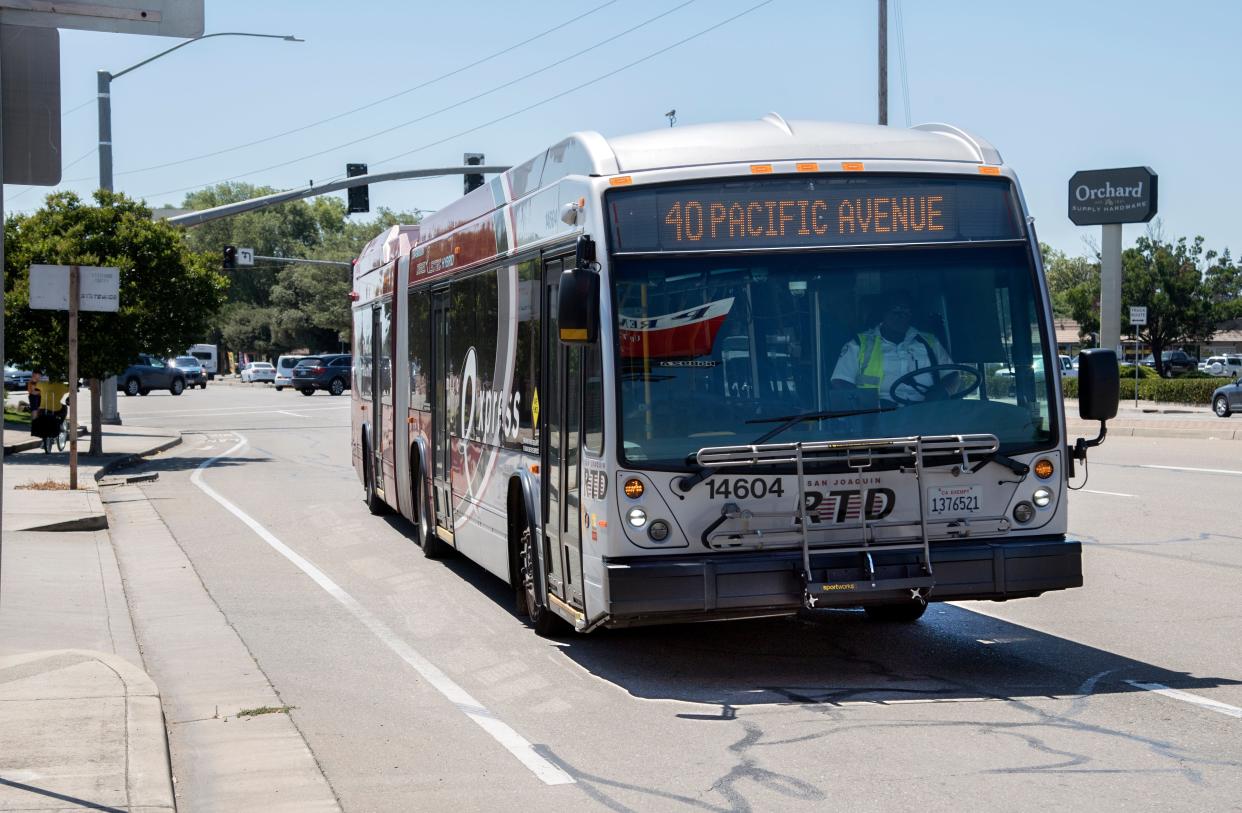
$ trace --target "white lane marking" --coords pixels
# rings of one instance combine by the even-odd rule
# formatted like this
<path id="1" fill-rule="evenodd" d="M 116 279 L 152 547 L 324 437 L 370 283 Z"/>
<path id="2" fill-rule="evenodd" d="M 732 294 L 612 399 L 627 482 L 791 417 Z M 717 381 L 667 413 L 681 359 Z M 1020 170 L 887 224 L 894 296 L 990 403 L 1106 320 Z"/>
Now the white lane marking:
<path id="1" fill-rule="evenodd" d="M 1140 682 L 1128 680 L 1123 681 L 1132 686 L 1178 700 L 1196 705 L 1231 717 L 1242 718 L 1242 708 L 1234 706 L 1179 690 L 1169 688 L 1161 684 Z"/>
<path id="2" fill-rule="evenodd" d="M 1090 493 L 1094 494 L 1129 498 L 1135 498 L 1137 495 L 1125 493 L 1086 489 L 1085 488 L 1080 490 L 1086 493 Z"/>
<path id="3" fill-rule="evenodd" d="M 278 413 L 294 417 L 301 418 L 308 418 L 309 416 L 289 411 L 279 410 Z"/>
<path id="4" fill-rule="evenodd" d="M 1236 470 L 1232 470 L 1205 468 L 1184 467 L 1150 464 L 1140 464 L 1140 468 L 1180 471 L 1203 473 L 1209 473 L 1242 476 L 1242 471 Z"/>
<path id="5" fill-rule="evenodd" d="M 216 462 L 243 448 L 248 442 L 244 436 L 233 433 L 240 440 L 230 449 L 200 464 L 191 477 L 191 482 L 245 524 L 270 546 L 301 570 L 336 600 L 434 688 L 510 752 L 542 781 L 550 785 L 572 784 L 577 781 L 560 768 L 537 753 L 531 743 L 495 715 L 401 638 L 387 625 L 363 606 L 314 565 L 286 545 L 259 523 L 204 482 L 202 473 Z"/>

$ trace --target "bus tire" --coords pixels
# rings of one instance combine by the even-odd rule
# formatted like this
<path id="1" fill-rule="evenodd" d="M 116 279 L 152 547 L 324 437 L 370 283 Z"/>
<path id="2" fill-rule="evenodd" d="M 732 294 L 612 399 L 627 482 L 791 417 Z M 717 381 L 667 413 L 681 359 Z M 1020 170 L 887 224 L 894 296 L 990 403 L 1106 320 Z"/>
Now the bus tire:
<path id="1" fill-rule="evenodd" d="M 925 599 L 921 599 L 894 604 L 888 604 L 866 605 L 864 609 L 869 620 L 881 623 L 912 623 L 918 621 L 926 611 L 927 603 Z"/>
<path id="2" fill-rule="evenodd" d="M 539 601 L 536 591 L 536 555 L 533 532 L 528 522 L 523 522 L 518 541 L 518 566 L 520 577 L 515 589 L 519 612 L 525 615 L 527 622 L 538 636 L 546 638 L 556 638 L 566 633 L 570 628 L 568 624 L 543 603 Z"/>
<path id="3" fill-rule="evenodd" d="M 379 496 L 376 490 L 373 466 L 368 444 L 364 441 L 363 445 L 364 481 L 364 500 L 369 511 L 374 515 L 383 515 L 388 513 L 388 506 Z"/>
<path id="4" fill-rule="evenodd" d="M 450 553 L 452 549 L 436 533 L 436 524 L 432 512 L 428 510 L 428 504 L 425 493 L 426 487 L 420 466 L 415 464 L 415 500 L 418 510 L 416 525 L 418 529 L 419 542 L 424 556 L 429 559 L 441 559 Z"/>

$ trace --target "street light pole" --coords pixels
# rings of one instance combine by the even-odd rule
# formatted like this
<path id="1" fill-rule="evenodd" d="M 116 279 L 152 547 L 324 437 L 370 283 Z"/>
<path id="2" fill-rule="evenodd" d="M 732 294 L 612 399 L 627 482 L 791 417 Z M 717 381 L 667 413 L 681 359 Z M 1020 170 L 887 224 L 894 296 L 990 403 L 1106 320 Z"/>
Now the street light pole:
<path id="1" fill-rule="evenodd" d="M 291 42 L 304 42 L 294 35 L 278 35 L 242 32 L 220 32 L 189 39 L 115 73 L 104 70 L 97 71 L 98 116 L 99 188 L 113 192 L 112 138 L 110 92 L 113 80 L 188 45 L 208 38 L 226 36 L 237 36 L 278 39 Z M 121 422 L 116 406 L 117 400 L 115 376 L 103 381 L 101 396 L 101 422 L 118 426 Z"/>

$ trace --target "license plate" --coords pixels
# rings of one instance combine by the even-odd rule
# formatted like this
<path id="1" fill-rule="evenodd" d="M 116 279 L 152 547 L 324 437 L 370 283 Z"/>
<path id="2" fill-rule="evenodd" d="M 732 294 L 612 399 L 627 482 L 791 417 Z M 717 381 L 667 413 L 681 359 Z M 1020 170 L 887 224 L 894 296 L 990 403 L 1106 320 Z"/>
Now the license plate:
<path id="1" fill-rule="evenodd" d="M 979 513 L 981 509 L 980 500 L 980 487 L 976 485 L 963 486 L 935 487 L 928 488 L 928 510 L 931 515 L 963 515 Z"/>

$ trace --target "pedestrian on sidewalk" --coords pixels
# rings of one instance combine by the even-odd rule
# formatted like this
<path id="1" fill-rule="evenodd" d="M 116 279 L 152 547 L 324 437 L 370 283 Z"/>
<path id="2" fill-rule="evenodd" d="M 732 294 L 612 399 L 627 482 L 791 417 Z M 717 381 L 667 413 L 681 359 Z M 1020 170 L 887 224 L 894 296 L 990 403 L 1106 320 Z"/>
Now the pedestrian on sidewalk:
<path id="1" fill-rule="evenodd" d="M 41 409 L 42 393 L 39 386 L 41 378 L 41 371 L 38 367 L 32 370 L 30 379 L 27 385 L 28 402 L 31 418 L 31 434 L 34 435 L 34 420 L 40 413 Z"/>

